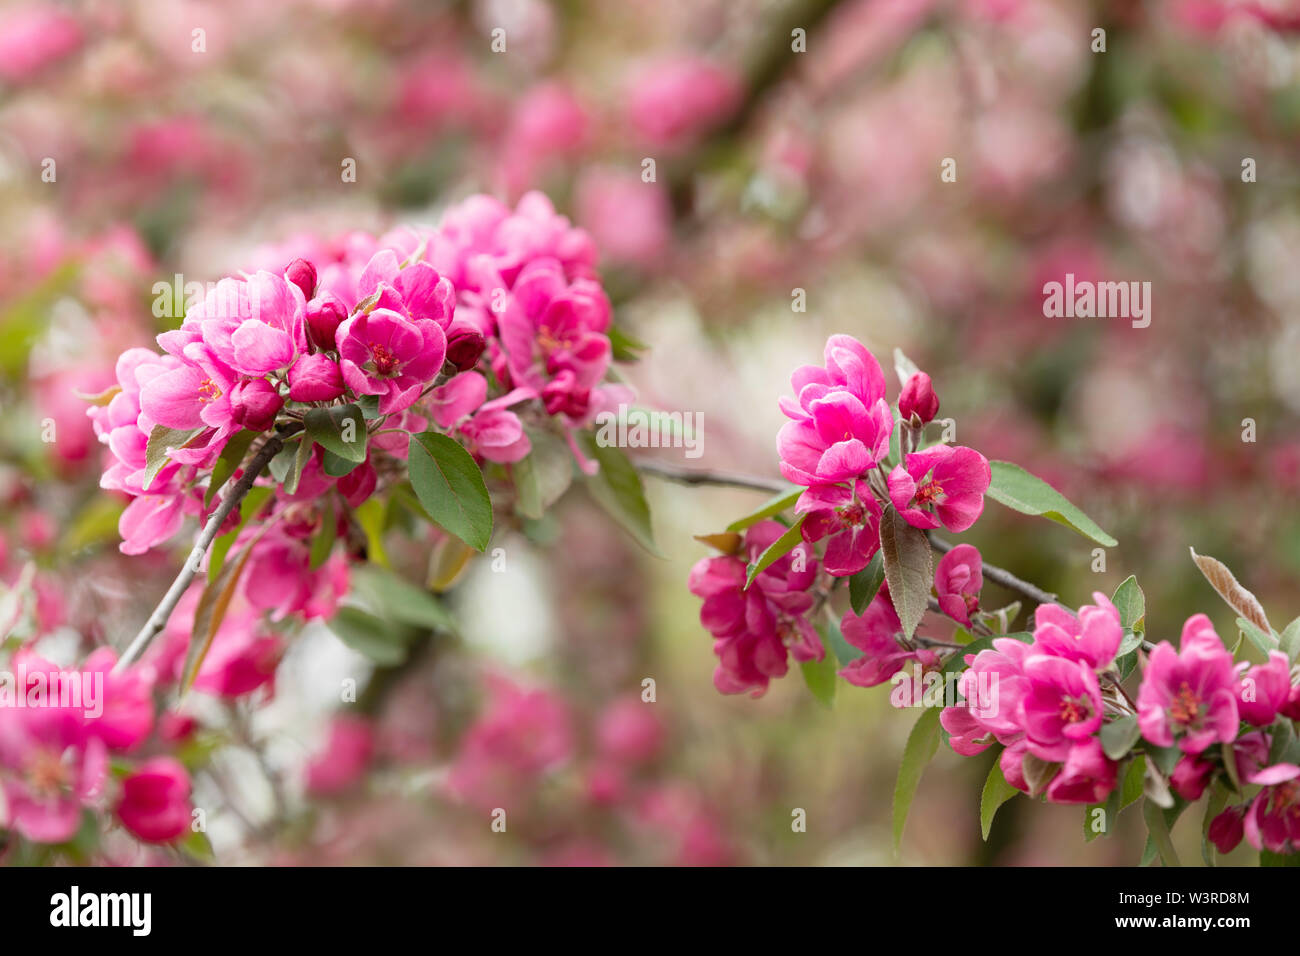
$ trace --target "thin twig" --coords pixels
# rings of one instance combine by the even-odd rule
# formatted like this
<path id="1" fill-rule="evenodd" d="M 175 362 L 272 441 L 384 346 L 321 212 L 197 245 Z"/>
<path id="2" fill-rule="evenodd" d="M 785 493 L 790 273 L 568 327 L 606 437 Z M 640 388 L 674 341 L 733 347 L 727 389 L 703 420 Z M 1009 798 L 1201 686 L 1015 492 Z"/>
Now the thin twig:
<path id="1" fill-rule="evenodd" d="M 137 660 L 165 625 L 197 573 L 204 556 L 230 513 L 243 499 L 267 465 L 284 447 L 283 436 L 274 433 L 264 443 L 245 469 L 237 482 L 227 491 L 198 536 L 195 546 L 169 589 L 145 624 L 121 656 L 114 669 L 114 673 L 120 673 Z"/>
<path id="2" fill-rule="evenodd" d="M 1010 572 L 985 561 L 981 566 L 984 577 L 1039 604 L 1061 604 L 1056 595 L 1048 592 L 1016 576 Z M 940 538 L 931 533 L 928 537 L 932 547 L 941 553 L 946 553 L 952 550 L 955 545 Z"/>
<path id="3" fill-rule="evenodd" d="M 635 462 L 636 469 L 642 473 L 663 479 L 689 485 L 712 485 L 732 487 L 775 493 L 796 491 L 795 487 L 779 479 L 770 479 L 735 473 L 723 472 L 705 469 L 694 469 L 657 461 L 641 460 Z"/>

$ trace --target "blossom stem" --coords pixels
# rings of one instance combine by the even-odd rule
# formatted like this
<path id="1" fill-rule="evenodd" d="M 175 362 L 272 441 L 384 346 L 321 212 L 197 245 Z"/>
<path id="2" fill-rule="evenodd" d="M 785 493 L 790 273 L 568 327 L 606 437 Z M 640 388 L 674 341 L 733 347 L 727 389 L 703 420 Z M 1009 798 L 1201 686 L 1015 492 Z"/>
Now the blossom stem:
<path id="1" fill-rule="evenodd" d="M 188 558 L 167 592 L 144 625 L 118 660 L 113 672 L 121 673 L 139 658 L 165 626 L 175 608 L 193 580 L 205 554 L 233 509 L 241 502 L 268 464 L 284 447 L 284 434 L 272 434 L 263 444 L 244 470 L 240 478 L 228 489 L 202 529 Z"/>

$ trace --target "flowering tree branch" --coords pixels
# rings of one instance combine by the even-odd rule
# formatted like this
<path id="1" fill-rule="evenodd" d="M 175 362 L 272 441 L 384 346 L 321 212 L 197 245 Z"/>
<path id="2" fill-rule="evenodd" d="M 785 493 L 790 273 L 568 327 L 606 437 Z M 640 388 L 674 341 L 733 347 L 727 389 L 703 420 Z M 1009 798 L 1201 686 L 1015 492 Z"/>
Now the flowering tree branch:
<path id="1" fill-rule="evenodd" d="M 665 480 L 688 485 L 711 485 L 741 488 L 776 493 L 795 490 L 790 484 L 781 480 L 706 469 L 693 469 L 657 461 L 642 460 L 635 463 L 637 471 Z"/>
<path id="2" fill-rule="evenodd" d="M 205 554 L 233 509 L 238 506 L 269 463 L 284 447 L 284 434 L 271 434 L 248 464 L 239 479 L 229 488 L 199 534 L 194 547 L 182 568 L 165 595 L 131 643 L 122 654 L 114 669 L 119 674 L 139 658 L 165 626 L 176 606 L 192 582 Z"/>
<path id="3" fill-rule="evenodd" d="M 1039 604 L 1061 604 L 1057 596 L 1023 580 L 1005 569 L 983 562 L 984 577 Z M 930 544 L 934 550 L 945 554 L 953 549 L 955 545 L 931 533 L 928 537 Z"/>

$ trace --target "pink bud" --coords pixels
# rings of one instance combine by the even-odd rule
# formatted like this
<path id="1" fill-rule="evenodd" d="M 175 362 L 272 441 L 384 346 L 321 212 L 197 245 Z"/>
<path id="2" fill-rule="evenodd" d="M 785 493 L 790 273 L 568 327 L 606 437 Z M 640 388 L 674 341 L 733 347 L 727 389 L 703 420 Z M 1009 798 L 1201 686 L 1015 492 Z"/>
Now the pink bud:
<path id="1" fill-rule="evenodd" d="M 330 401 L 342 395 L 344 390 L 343 378 L 338 364 L 323 354 L 318 353 L 301 356 L 288 373 L 290 389 L 289 396 L 292 400 L 301 402 L 320 401 Z"/>
<path id="2" fill-rule="evenodd" d="M 1241 841 L 1244 835 L 1243 815 L 1240 808 L 1229 807 L 1215 817 L 1208 828 L 1207 839 L 1214 844 L 1220 853 L 1227 853 L 1234 849 Z"/>
<path id="3" fill-rule="evenodd" d="M 481 331 L 470 323 L 453 320 L 448 332 L 447 359 L 460 371 L 467 371 L 475 366 L 486 347 L 486 341 Z"/>
<path id="4" fill-rule="evenodd" d="M 188 830 L 191 820 L 190 798 L 191 784 L 187 771 L 176 759 L 166 756 L 153 758 L 141 764 L 137 770 L 123 780 L 121 799 L 117 807 L 117 815 L 127 829 L 140 839 L 153 843 L 166 843 L 178 839 Z"/>
<path id="5" fill-rule="evenodd" d="M 295 258 L 286 268 L 284 274 L 287 280 L 298 287 L 303 293 L 305 299 L 310 301 L 314 295 L 317 282 L 317 273 L 313 264 L 302 258 Z"/>
<path id="6" fill-rule="evenodd" d="M 930 376 L 923 372 L 916 372 L 908 381 L 902 391 L 899 401 L 900 416 L 905 420 L 910 419 L 913 414 L 917 415 L 922 423 L 928 423 L 933 419 L 939 409 L 939 399 L 933 390 Z"/>
<path id="7" fill-rule="evenodd" d="M 337 297 L 327 292 L 308 303 L 306 318 L 310 339 L 317 349 L 324 351 L 331 351 L 337 349 L 336 336 L 337 327 L 347 316 L 347 309 Z"/>
<path id="8" fill-rule="evenodd" d="M 283 405 L 283 400 L 273 384 L 264 379 L 250 379 L 239 382 L 231 392 L 231 416 L 233 421 L 245 428 L 255 431 L 264 431 L 272 427 L 276 416 Z"/>

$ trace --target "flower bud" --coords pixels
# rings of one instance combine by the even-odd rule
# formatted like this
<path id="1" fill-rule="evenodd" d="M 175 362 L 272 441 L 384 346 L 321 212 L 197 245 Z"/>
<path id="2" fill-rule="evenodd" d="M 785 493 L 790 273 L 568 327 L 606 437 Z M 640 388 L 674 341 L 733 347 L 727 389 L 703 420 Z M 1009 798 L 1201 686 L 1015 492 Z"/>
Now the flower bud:
<path id="1" fill-rule="evenodd" d="M 190 806 L 191 782 L 185 767 L 172 757 L 160 756 L 144 762 L 122 782 L 122 794 L 116 809 L 118 817 L 128 830 L 143 841 L 154 843 L 168 843 L 180 838 L 188 831 L 192 816 Z"/>
<path id="2" fill-rule="evenodd" d="M 313 264 L 302 258 L 296 258 L 285 268 L 284 275 L 287 280 L 298 287 L 303 293 L 305 300 L 309 301 L 314 297 L 317 280 L 317 273 Z"/>
<path id="3" fill-rule="evenodd" d="M 336 331 L 338 326 L 347 316 L 347 309 L 337 297 L 328 292 L 322 294 L 319 298 L 308 303 L 306 319 L 309 336 L 312 343 L 319 351 L 332 351 L 336 349 Z"/>
<path id="4" fill-rule="evenodd" d="M 279 411 L 283 405 L 283 400 L 273 384 L 264 379 L 250 379 L 239 382 L 232 391 L 230 396 L 232 420 L 243 427 L 255 431 L 264 431 L 271 428 Z"/>
<path id="5" fill-rule="evenodd" d="M 342 395 L 344 390 L 343 378 L 338 364 L 323 354 L 318 353 L 301 356 L 288 372 L 288 380 L 290 387 L 289 396 L 292 400 L 301 402 L 322 401 L 330 401 Z"/>
<path id="6" fill-rule="evenodd" d="M 935 416 L 939 407 L 939 399 L 933 390 L 930 376 L 923 372 L 917 372 L 911 376 L 902 390 L 899 401 L 899 410 L 901 418 L 906 422 L 915 414 L 923 424 L 930 422 Z"/>
<path id="7" fill-rule="evenodd" d="M 1229 807 L 1217 815 L 1211 822 L 1207 832 L 1207 839 L 1214 844 L 1220 853 L 1227 853 L 1234 849 L 1242 840 L 1244 833 L 1243 815 L 1241 809 L 1236 807 Z"/>
<path id="8" fill-rule="evenodd" d="M 475 366 L 486 347 L 486 341 L 481 331 L 470 323 L 453 321 L 448 330 L 447 341 L 447 359 L 460 371 L 467 371 Z"/>

